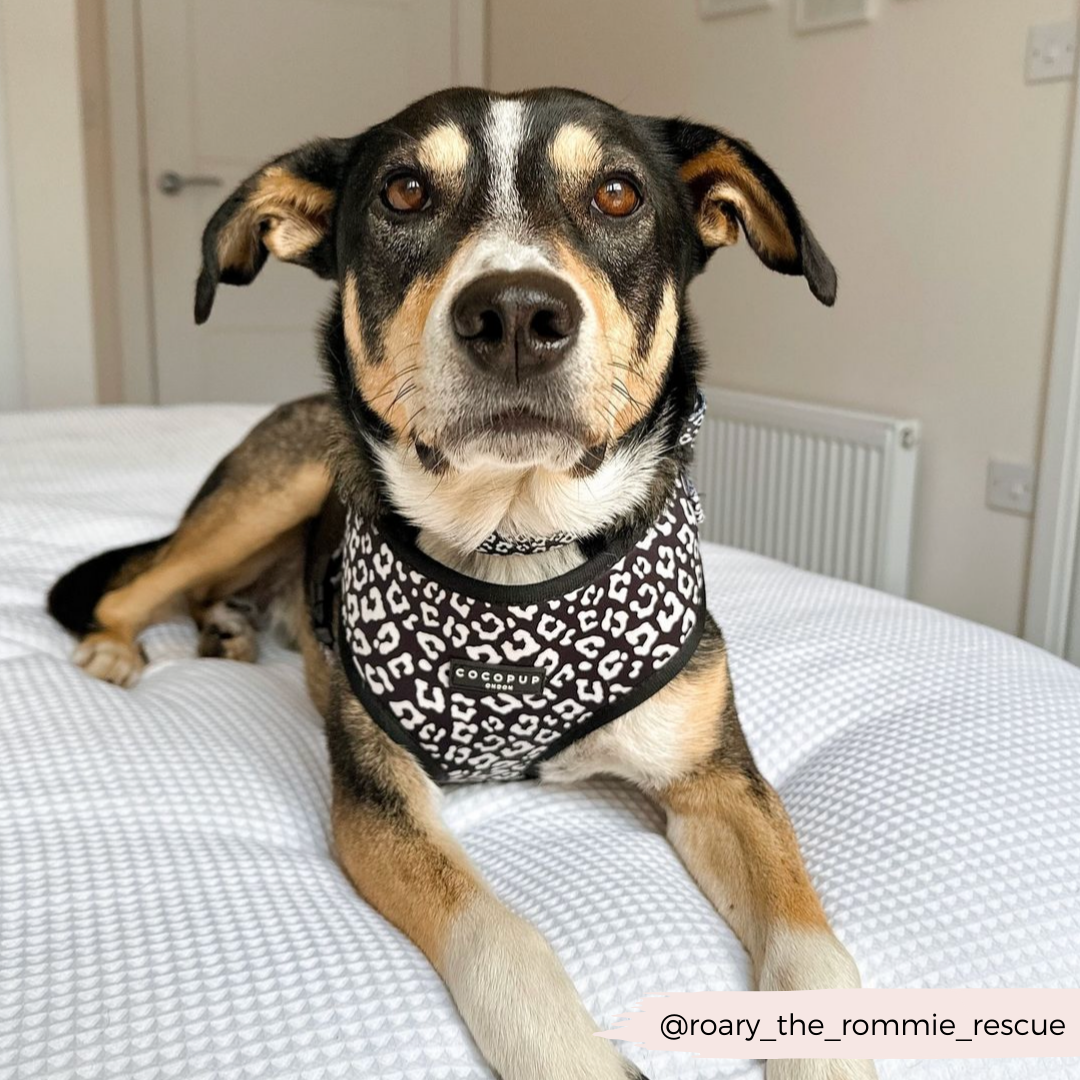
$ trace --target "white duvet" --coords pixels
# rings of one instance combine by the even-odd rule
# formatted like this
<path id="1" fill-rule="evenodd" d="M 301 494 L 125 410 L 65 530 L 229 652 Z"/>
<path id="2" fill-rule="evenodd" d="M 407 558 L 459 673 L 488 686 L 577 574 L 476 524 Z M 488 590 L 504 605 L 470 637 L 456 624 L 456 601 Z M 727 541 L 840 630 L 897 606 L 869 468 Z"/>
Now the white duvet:
<path id="1" fill-rule="evenodd" d="M 327 764 L 319 718 L 305 696 L 297 657 L 269 646 L 257 667 L 195 658 L 193 629 L 179 623 L 156 628 L 145 638 L 151 664 L 137 688 L 128 692 L 90 680 L 68 662 L 72 642 L 42 611 L 45 590 L 60 572 L 95 551 L 166 533 L 207 470 L 260 414 L 245 407 L 200 407 L 0 416 L 0 1078 L 377 1078 L 381 1080 L 491 1080 L 438 980 L 414 948 L 355 897 L 329 853 Z M 785 799 L 831 920 L 871 986 L 1080 986 L 1080 671 L 1002 634 L 886 596 L 726 549 L 706 548 L 709 600 L 727 635 L 740 713 L 758 761 Z M 747 963 L 733 935 L 699 895 L 663 838 L 661 818 L 636 792 L 614 781 L 562 789 L 519 783 L 450 793 L 444 813 L 498 893 L 548 935 L 597 1020 L 604 1023 L 649 991 L 743 988 Z M 1077 1077 L 1080 1061 L 881 1062 L 882 1077 Z M 628 1049 L 652 1079 L 761 1076 L 759 1065 Z"/>

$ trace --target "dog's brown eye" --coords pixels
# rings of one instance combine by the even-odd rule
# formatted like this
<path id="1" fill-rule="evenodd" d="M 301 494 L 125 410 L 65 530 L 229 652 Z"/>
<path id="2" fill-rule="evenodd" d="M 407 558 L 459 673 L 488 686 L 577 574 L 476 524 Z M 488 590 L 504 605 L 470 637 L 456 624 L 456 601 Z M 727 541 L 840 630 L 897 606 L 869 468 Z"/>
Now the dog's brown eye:
<path id="1" fill-rule="evenodd" d="M 383 192 L 383 200 L 387 206 L 399 212 L 410 213 L 419 211 L 425 208 L 429 201 L 428 191 L 423 181 L 419 176 L 410 173 L 397 175 L 388 181 Z"/>
<path id="2" fill-rule="evenodd" d="M 625 217 L 634 212 L 642 201 L 639 193 L 629 180 L 618 177 L 611 177 L 603 182 L 594 194 L 593 203 L 603 214 L 613 217 Z"/>

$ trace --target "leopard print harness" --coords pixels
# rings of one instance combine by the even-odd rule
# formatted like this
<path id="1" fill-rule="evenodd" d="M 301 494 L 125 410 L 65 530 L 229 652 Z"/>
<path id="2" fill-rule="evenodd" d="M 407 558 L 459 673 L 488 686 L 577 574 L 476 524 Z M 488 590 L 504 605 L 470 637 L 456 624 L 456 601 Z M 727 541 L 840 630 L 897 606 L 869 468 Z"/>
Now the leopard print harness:
<path id="1" fill-rule="evenodd" d="M 399 519 L 370 521 L 351 511 L 347 516 L 342 547 L 323 575 L 313 607 L 316 634 L 338 654 L 354 692 L 370 715 L 394 740 L 412 752 L 434 780 L 445 783 L 519 779 L 536 775 L 540 765 L 579 739 L 648 700 L 682 670 L 697 648 L 705 622 L 705 590 L 698 535 L 700 508 L 691 480 L 682 474 L 656 520 L 638 536 L 617 541 L 560 577 L 532 585 L 498 586 L 463 575 L 430 558 L 415 544 L 415 531 Z"/>

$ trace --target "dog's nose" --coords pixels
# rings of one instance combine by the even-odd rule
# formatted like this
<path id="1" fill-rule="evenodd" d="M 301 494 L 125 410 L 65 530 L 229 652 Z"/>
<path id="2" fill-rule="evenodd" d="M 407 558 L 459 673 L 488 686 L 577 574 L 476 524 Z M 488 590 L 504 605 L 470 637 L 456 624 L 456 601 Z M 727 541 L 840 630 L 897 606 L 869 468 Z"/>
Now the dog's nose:
<path id="1" fill-rule="evenodd" d="M 452 306 L 452 322 L 458 339 L 480 367 L 509 381 L 519 382 L 549 373 L 565 359 L 576 337 L 581 319 L 581 307 L 570 285 L 552 274 L 530 271 L 489 273 L 475 280 L 462 290 Z"/>

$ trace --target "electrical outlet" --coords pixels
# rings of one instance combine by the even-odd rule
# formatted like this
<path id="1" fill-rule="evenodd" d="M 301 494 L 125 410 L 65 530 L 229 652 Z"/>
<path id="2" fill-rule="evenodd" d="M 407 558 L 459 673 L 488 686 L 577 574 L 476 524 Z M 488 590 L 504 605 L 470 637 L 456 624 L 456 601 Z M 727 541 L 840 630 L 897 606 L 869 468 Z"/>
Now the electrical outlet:
<path id="1" fill-rule="evenodd" d="M 991 460 L 988 467 L 986 502 L 991 509 L 1030 516 L 1034 510 L 1034 504 L 1036 477 L 1034 467 L 1030 465 L 1010 463 Z"/>
<path id="2" fill-rule="evenodd" d="M 1032 83 L 1073 78 L 1076 67 L 1077 37 L 1077 21 L 1070 21 L 1030 27 L 1027 46 L 1025 75 L 1027 82 Z"/>

